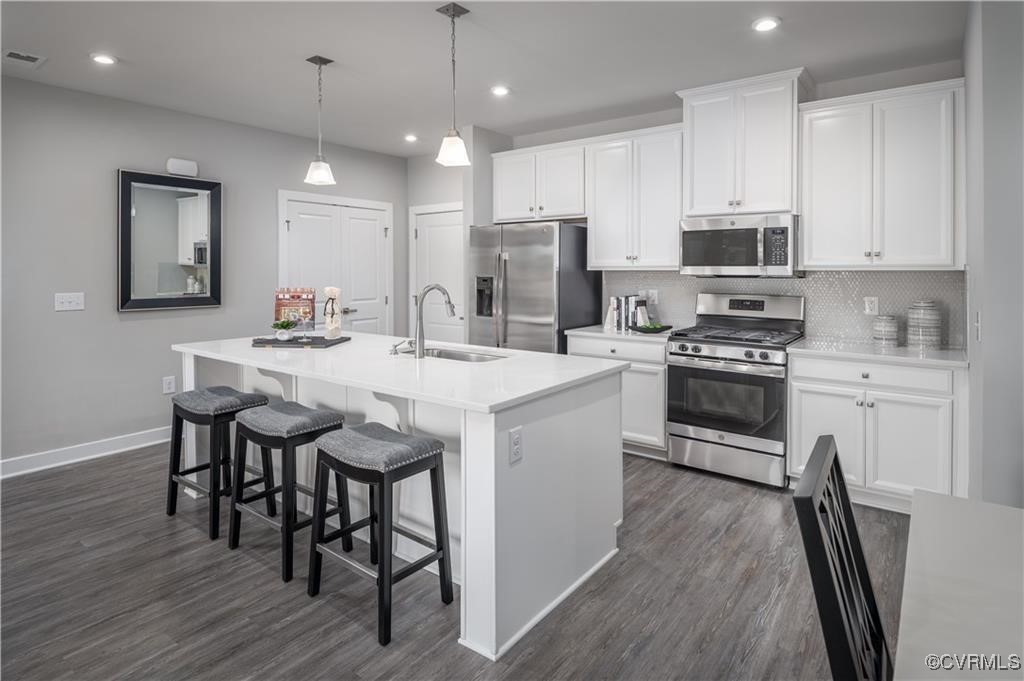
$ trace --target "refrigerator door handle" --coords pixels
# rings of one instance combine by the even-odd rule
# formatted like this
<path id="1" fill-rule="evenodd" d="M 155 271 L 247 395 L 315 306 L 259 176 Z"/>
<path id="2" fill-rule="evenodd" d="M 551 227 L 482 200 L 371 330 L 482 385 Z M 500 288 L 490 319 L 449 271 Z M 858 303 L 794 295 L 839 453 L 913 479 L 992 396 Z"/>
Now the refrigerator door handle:
<path id="1" fill-rule="evenodd" d="M 502 283 L 501 279 L 502 269 L 502 255 L 500 251 L 496 253 L 495 266 L 495 280 L 492 304 L 492 315 L 494 328 L 495 347 L 501 347 L 501 334 L 500 334 L 502 310 Z"/>
<path id="2" fill-rule="evenodd" d="M 502 252 L 499 256 L 499 263 L 501 275 L 501 326 L 502 328 L 500 346 L 505 347 L 508 341 L 508 319 L 506 307 L 507 303 L 507 265 L 509 258 L 509 252 Z"/>

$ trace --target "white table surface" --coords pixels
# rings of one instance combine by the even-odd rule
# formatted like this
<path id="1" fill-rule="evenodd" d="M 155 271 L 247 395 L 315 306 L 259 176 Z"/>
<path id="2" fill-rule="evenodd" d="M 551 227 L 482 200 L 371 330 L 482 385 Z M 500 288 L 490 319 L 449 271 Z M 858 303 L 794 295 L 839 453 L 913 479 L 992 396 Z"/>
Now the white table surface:
<path id="1" fill-rule="evenodd" d="M 1008 664 L 1010 654 L 1016 654 L 1024 658 L 1024 510 L 916 490 L 913 496 L 907 558 L 895 663 L 895 679 L 1024 679 L 1024 671 L 998 671 L 929 669 L 926 655 L 1001 654 L 1003 664 Z M 956 664 L 947 658 L 942 662 L 947 665 Z"/>
<path id="2" fill-rule="evenodd" d="M 251 346 L 252 337 L 174 344 L 172 350 L 205 358 L 374 391 L 379 393 L 477 412 L 493 413 L 627 369 L 630 363 L 604 359 L 436 342 L 428 342 L 426 346 L 451 348 L 503 356 L 497 361 L 475 363 L 428 357 L 417 360 L 410 354 L 388 355 L 389 349 L 403 338 L 344 331 L 352 340 L 330 348 L 285 349 Z"/>

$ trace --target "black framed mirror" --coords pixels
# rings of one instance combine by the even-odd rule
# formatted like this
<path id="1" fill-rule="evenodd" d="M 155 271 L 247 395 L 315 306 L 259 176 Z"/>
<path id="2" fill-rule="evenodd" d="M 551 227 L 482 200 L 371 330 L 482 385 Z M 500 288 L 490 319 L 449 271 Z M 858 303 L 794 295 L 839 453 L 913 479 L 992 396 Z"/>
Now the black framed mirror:
<path id="1" fill-rule="evenodd" d="M 118 302 L 120 311 L 128 311 L 220 306 L 221 301 L 221 183 L 209 180 L 125 170 L 118 170 Z"/>

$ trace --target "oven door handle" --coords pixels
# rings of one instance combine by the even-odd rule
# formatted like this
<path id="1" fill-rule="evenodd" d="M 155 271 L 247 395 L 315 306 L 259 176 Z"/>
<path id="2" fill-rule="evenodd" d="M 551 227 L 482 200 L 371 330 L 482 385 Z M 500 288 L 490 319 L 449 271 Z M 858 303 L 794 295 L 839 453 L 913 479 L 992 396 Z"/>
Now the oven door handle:
<path id="1" fill-rule="evenodd" d="M 669 355 L 667 362 L 670 365 L 728 372 L 777 378 L 785 378 L 786 370 L 784 366 L 752 364 L 741 363 L 724 360 L 712 360 L 683 356 Z"/>

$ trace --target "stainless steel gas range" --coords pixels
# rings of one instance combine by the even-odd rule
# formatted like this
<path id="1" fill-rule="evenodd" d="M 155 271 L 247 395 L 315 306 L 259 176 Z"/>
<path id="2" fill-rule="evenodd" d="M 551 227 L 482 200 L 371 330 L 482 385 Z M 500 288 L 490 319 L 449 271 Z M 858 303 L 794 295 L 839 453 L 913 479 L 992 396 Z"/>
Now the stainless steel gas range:
<path id="1" fill-rule="evenodd" d="M 804 299 L 800 297 L 715 294 L 697 294 L 697 325 L 673 332 L 668 343 L 668 410 L 669 458 L 671 462 L 782 487 L 786 485 L 787 361 L 786 346 L 804 336 Z"/>

